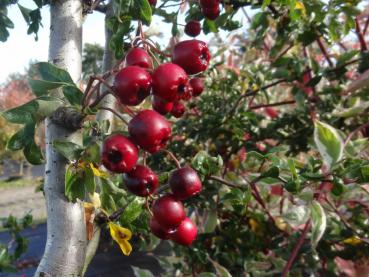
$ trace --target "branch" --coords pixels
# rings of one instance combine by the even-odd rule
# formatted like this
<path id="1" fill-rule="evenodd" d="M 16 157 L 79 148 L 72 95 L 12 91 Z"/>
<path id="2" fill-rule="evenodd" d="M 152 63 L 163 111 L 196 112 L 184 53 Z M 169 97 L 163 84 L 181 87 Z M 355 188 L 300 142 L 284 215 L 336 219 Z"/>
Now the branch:
<path id="1" fill-rule="evenodd" d="M 330 67 L 333 67 L 334 65 L 330 58 L 328 53 L 325 47 L 322 42 L 320 37 L 319 36 L 316 40 L 320 49 L 322 53 L 326 59 Z"/>
<path id="2" fill-rule="evenodd" d="M 346 146 L 353 136 L 354 134 L 361 130 L 369 127 L 369 122 L 365 124 L 361 126 L 360 126 L 351 132 L 345 140 L 344 143 L 344 147 Z"/>
<path id="3" fill-rule="evenodd" d="M 294 104 L 297 102 L 294 100 L 288 100 L 290 101 L 277 102 L 275 103 L 265 104 L 255 105 L 248 108 L 252 110 L 268 107 L 280 106 L 285 105 Z"/>
<path id="4" fill-rule="evenodd" d="M 357 36 L 360 43 L 360 47 L 362 52 L 366 51 L 367 49 L 366 43 L 363 35 L 361 31 L 360 26 L 358 19 L 359 18 L 355 18 L 355 31 Z"/>
<path id="5" fill-rule="evenodd" d="M 216 181 L 221 183 L 225 185 L 233 188 L 244 189 L 244 187 L 243 186 L 239 186 L 232 183 L 228 181 L 223 179 L 223 178 L 216 176 L 212 176 L 214 175 L 207 177 L 208 179 Z"/>

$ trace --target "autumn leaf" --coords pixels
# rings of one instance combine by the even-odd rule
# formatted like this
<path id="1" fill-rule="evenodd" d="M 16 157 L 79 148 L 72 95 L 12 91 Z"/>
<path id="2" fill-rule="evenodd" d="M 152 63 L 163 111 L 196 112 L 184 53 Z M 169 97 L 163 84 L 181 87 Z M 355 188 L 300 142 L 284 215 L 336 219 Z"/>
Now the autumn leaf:
<path id="1" fill-rule="evenodd" d="M 112 222 L 109 222 L 110 233 L 112 238 L 118 243 L 124 255 L 129 256 L 132 250 L 132 247 L 129 241 L 131 239 L 132 235 L 131 231 Z"/>

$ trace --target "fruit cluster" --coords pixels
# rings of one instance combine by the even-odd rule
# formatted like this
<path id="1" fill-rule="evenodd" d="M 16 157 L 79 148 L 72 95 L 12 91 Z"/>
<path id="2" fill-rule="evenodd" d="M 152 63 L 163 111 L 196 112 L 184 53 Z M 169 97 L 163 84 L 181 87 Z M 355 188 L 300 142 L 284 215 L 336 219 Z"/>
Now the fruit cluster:
<path id="1" fill-rule="evenodd" d="M 206 43 L 198 40 L 187 40 L 176 44 L 171 55 L 172 62 L 160 64 L 154 69 L 151 57 L 145 49 L 136 47 L 131 49 L 126 55 L 124 67 L 117 72 L 114 79 L 113 92 L 122 105 L 129 106 L 135 106 L 140 104 L 151 94 L 153 98 L 152 103 L 153 110 L 146 109 L 134 114 L 128 125 L 129 137 L 117 133 L 109 136 L 104 140 L 102 150 L 102 164 L 110 171 L 117 173 L 124 173 L 124 185 L 129 191 L 138 196 L 154 198 L 158 187 L 158 177 L 148 166 L 137 164 L 140 149 L 149 153 L 155 153 L 164 149 L 171 136 L 171 124 L 163 115 L 170 112 L 174 117 L 181 117 L 186 109 L 181 100 L 187 101 L 193 96 L 200 95 L 204 87 L 201 78 L 193 77 L 190 81 L 187 74 L 191 75 L 200 73 L 207 69 L 210 58 L 210 54 Z M 197 235 L 196 227 L 186 215 L 182 201 L 200 192 L 203 186 L 195 170 L 189 167 L 180 167 L 178 162 L 176 170 L 172 172 L 168 182 L 172 192 L 156 199 L 152 206 L 152 216 L 150 220 L 150 228 L 152 233 L 162 239 L 170 239 L 179 244 L 190 245 Z"/>

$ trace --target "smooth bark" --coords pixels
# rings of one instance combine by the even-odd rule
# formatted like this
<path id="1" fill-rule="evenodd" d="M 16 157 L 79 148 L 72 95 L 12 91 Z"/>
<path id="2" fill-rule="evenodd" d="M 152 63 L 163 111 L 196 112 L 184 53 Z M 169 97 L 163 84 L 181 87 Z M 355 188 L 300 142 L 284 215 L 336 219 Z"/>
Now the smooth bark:
<path id="1" fill-rule="evenodd" d="M 65 173 L 67 164 L 67 160 L 57 153 L 52 146 L 52 142 L 56 139 L 61 139 L 71 141 L 77 143 L 81 143 L 81 137 L 79 132 L 72 132 L 65 129 L 52 123 L 51 119 L 46 119 L 46 160 L 45 183 L 44 187 L 47 209 L 47 240 L 44 254 L 36 273 L 35 276 L 81 276 L 85 258 L 87 241 L 84 214 L 84 209 L 82 203 L 73 203 L 69 202 L 64 195 L 65 179 Z M 81 0 L 53 0 L 50 5 L 51 21 L 50 32 L 49 61 L 68 71 L 75 82 L 80 81 L 81 71 L 82 29 L 82 5 Z M 57 95 L 61 92 L 55 92 Z"/>

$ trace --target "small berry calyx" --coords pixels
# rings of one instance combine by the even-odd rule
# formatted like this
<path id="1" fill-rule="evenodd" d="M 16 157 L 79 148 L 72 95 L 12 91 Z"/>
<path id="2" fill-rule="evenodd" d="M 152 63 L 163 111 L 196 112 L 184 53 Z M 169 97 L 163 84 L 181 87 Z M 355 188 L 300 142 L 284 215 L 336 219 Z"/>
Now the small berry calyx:
<path id="1" fill-rule="evenodd" d="M 175 231 L 169 234 L 170 239 L 178 244 L 186 246 L 190 246 L 196 238 L 197 236 L 197 229 L 194 223 L 187 217 L 181 222 L 181 223 Z"/>
<path id="2" fill-rule="evenodd" d="M 151 232 L 157 237 L 163 240 L 166 240 L 170 238 L 170 232 L 167 230 L 162 228 L 161 226 L 155 218 L 156 217 L 151 217 L 149 225 L 150 227 Z"/>
<path id="3" fill-rule="evenodd" d="M 155 201 L 152 207 L 152 211 L 155 218 L 162 228 L 168 230 L 178 227 L 185 218 L 186 214 L 185 213 L 184 207 L 181 201 L 177 200 L 172 194 L 168 194 L 161 197 Z"/>
<path id="4" fill-rule="evenodd" d="M 119 134 L 113 134 L 106 138 L 104 141 L 102 149 L 102 164 L 110 171 L 117 173 L 124 173 L 128 172 L 135 166 L 138 159 L 138 149 L 128 138 L 123 135 Z"/>
<path id="5" fill-rule="evenodd" d="M 195 37 L 199 35 L 201 31 L 201 26 L 199 21 L 195 20 L 190 20 L 190 21 L 186 23 L 184 30 L 185 34 L 189 35 L 187 36 Z"/>
<path id="6" fill-rule="evenodd" d="M 183 167 L 176 170 L 171 174 L 168 182 L 173 194 L 173 196 L 179 200 L 184 200 L 197 194 L 202 190 L 202 184 L 200 179 L 195 170 L 190 167 Z"/>
<path id="7" fill-rule="evenodd" d="M 202 79 L 195 77 L 190 80 L 190 85 L 192 88 L 192 96 L 196 97 L 200 95 L 204 90 L 204 83 Z"/>
<path id="8" fill-rule="evenodd" d="M 173 102 L 168 102 L 159 97 L 155 96 L 154 95 L 152 102 L 152 109 L 156 111 L 162 115 L 166 115 L 167 113 L 171 112 L 171 111 L 173 107 Z"/>
<path id="9" fill-rule="evenodd" d="M 185 112 L 185 107 L 183 103 L 179 102 L 175 102 L 173 105 L 173 107 L 170 113 L 175 117 L 178 118 L 182 117 Z"/>
<path id="10" fill-rule="evenodd" d="M 196 74 L 200 72 L 205 71 L 208 67 L 211 56 L 208 48 L 206 43 L 202 41 L 193 39 L 194 40 L 187 40 L 177 43 L 174 48 L 172 58 L 173 62 L 183 68 L 187 74 Z"/>
<path id="11" fill-rule="evenodd" d="M 131 137 L 133 141 L 143 149 L 151 153 L 154 153 L 165 147 L 167 143 L 171 136 L 171 124 L 161 115 L 155 111 L 151 110 L 143 110 L 136 115 L 128 124 L 128 130 Z"/>
<path id="12" fill-rule="evenodd" d="M 144 49 L 140 48 L 133 48 L 128 51 L 128 52 L 125 58 L 125 65 L 128 66 L 137 66 L 143 68 L 152 69 L 153 65 L 152 60 L 150 56 Z"/>
<path id="13" fill-rule="evenodd" d="M 150 93 L 152 82 L 150 74 L 144 69 L 140 67 L 136 66 L 127 66 L 119 71 L 115 77 L 114 84 L 114 91 L 116 96 L 120 101 L 123 104 L 131 106 L 135 106 L 143 102 L 143 101 Z"/>
<path id="14" fill-rule="evenodd" d="M 173 63 L 165 63 L 158 66 L 154 71 L 152 75 L 153 83 L 153 94 L 169 102 L 173 102 L 179 99 L 188 92 L 189 86 L 188 81 L 188 77 L 185 71 L 179 66 Z"/>
<path id="15" fill-rule="evenodd" d="M 132 170 L 125 174 L 124 179 L 124 183 L 127 189 L 134 194 L 138 196 L 145 197 L 154 193 L 158 186 L 158 177 L 149 167 L 141 165 L 136 165 Z"/>

